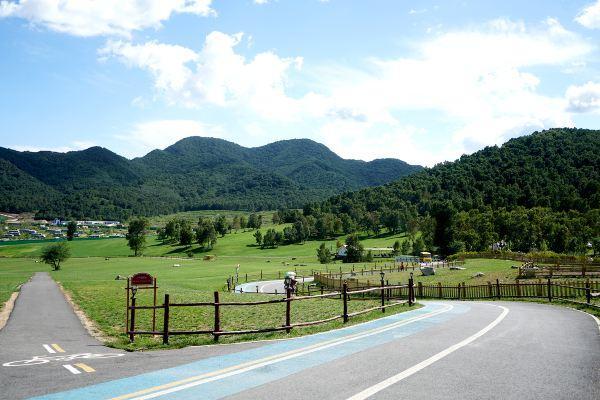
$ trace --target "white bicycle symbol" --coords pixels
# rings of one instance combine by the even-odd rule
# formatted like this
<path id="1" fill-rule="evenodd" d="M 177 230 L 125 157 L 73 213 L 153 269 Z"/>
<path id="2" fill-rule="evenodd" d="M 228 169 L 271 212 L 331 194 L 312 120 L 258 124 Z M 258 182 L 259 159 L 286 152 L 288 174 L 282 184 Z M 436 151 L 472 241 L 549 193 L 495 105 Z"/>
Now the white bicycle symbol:
<path id="1" fill-rule="evenodd" d="M 35 356 L 31 359 L 25 360 L 21 360 L 9 362 L 2 364 L 2 365 L 7 367 L 37 365 L 40 364 L 45 364 L 52 361 L 56 361 L 60 362 L 65 361 L 69 361 L 77 359 L 99 359 L 119 357 L 124 356 L 124 354 L 116 353 L 97 354 L 91 353 L 80 353 L 78 354 L 67 355 L 49 356 Z"/>

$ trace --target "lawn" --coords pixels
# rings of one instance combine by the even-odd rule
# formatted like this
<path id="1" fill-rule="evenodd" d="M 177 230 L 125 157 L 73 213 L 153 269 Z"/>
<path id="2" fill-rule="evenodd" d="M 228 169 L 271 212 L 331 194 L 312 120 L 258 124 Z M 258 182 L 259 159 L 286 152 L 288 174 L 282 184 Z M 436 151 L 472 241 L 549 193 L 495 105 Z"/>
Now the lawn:
<path id="1" fill-rule="evenodd" d="M 267 248 L 263 249 L 255 245 L 254 230 L 238 230 L 219 238 L 213 250 L 206 250 L 195 244 L 191 246 L 183 246 L 164 244 L 154 235 L 147 236 L 147 246 L 144 252 L 144 256 L 161 256 L 188 257 L 188 251 L 195 257 L 200 258 L 207 254 L 230 257 L 286 258 L 295 257 L 300 257 L 305 261 L 311 260 L 316 262 L 316 250 L 322 241 L 309 241 L 303 244 L 283 245 L 276 248 Z M 132 254 L 124 238 L 110 238 L 108 239 L 76 239 L 69 243 L 73 257 L 126 257 Z M 21 244 L 17 242 L 0 242 L 0 257 L 38 257 L 43 247 L 48 245 L 48 242 L 32 243 Z M 396 240 L 402 241 L 406 239 L 404 235 L 398 234 L 364 239 L 362 244 L 366 247 L 391 247 Z M 325 241 L 332 251 L 335 251 L 336 240 L 344 240 L 344 236 L 333 240 Z M 285 225 L 280 225 L 275 229 L 282 230 Z M 262 233 L 266 232 L 267 228 L 261 228 Z"/>
<path id="2" fill-rule="evenodd" d="M 521 265 L 516 261 L 506 260 L 476 259 L 468 259 L 462 267 L 466 269 L 462 270 L 451 270 L 447 268 L 437 268 L 434 276 L 423 276 L 417 267 L 413 273 L 415 284 L 420 281 L 425 285 L 437 284 L 439 282 L 451 285 L 456 285 L 463 282 L 469 285 L 485 284 L 489 281 L 493 282 L 497 279 L 503 282 L 514 282 L 518 274 L 518 269 L 512 269 L 511 265 Z M 392 283 L 400 282 L 404 283 L 408 282 L 411 271 L 386 273 L 385 279 Z M 372 282 L 380 280 L 379 274 L 371 275 L 366 274 L 361 277 L 360 270 L 357 277 L 362 283 L 368 280 Z M 473 277 L 480 272 L 485 275 L 481 277 Z"/>
<path id="3" fill-rule="evenodd" d="M 251 256 L 218 256 L 215 260 L 205 261 L 199 258 L 191 259 L 173 259 L 161 257 L 74 257 L 64 263 L 61 271 L 51 271 L 52 277 L 70 292 L 74 300 L 99 326 L 112 340 L 111 345 L 119 348 L 140 349 L 162 347 L 159 339 L 150 337 L 141 337 L 131 346 L 124 334 L 125 298 L 124 281 L 115 279 L 116 275 L 129 276 L 138 272 L 147 272 L 157 277 L 159 305 L 167 292 L 171 295 L 171 302 L 212 301 L 213 291 L 225 288 L 226 277 L 234 274 L 236 265 L 240 263 L 240 280 L 244 280 L 246 273 L 256 277 L 262 269 L 265 276 L 296 268 L 321 269 L 326 267 L 317 263 L 313 251 L 317 244 L 312 243 L 293 247 L 302 251 L 295 252 L 298 256 L 284 256 L 283 248 L 262 251 L 252 247 L 248 248 Z M 226 307 L 222 308 L 222 328 L 231 330 L 281 326 L 284 321 L 284 304 L 247 307 Z M 26 280 L 36 271 L 50 271 L 50 266 L 25 258 L 0 258 L 0 277 L 3 301 L 7 299 L 13 289 Z M 292 322 L 322 319 L 340 314 L 342 306 L 340 299 L 320 299 L 292 303 Z M 211 328 L 213 321 L 213 308 L 179 308 L 172 311 L 171 329 L 184 329 L 193 330 Z M 283 333 L 223 337 L 222 342 L 285 337 L 317 332 L 343 326 L 339 320 L 327 324 L 295 330 L 288 335 Z M 171 347 L 210 343 L 213 338 L 205 336 L 173 336 L 171 342 Z M 221 300 L 232 301 L 272 298 L 264 295 L 245 295 L 221 293 Z M 374 306 L 376 301 L 357 301 L 350 304 L 350 312 Z M 149 329 L 150 313 L 140 311 L 137 320 L 141 329 Z M 379 317 L 381 312 L 372 312 L 350 320 L 354 323 Z M 140 291 L 138 305 L 149 304 L 149 291 Z M 405 311 L 407 307 L 401 306 L 392 311 Z M 76 247 L 79 243 L 74 241 L 71 246 Z M 163 317 L 158 311 L 158 319 Z"/>
<path id="4" fill-rule="evenodd" d="M 240 231 L 219 238 L 214 250 L 205 252 L 196 245 L 186 248 L 162 243 L 153 236 L 148 236 L 148 244 L 143 257 L 132 257 L 124 239 L 75 240 L 69 244 L 73 257 L 63 264 L 62 270 L 51 272 L 52 277 L 70 292 L 74 300 L 99 326 L 112 340 L 111 346 L 130 349 L 162 348 L 159 338 L 145 337 L 137 338 L 134 344 L 130 344 L 124 334 L 125 306 L 124 280 L 115 280 L 116 275 L 129 276 L 138 272 L 147 272 L 158 278 L 158 301 L 161 305 L 165 292 L 170 294 L 171 302 L 212 301 L 213 291 L 226 288 L 226 278 L 235 274 L 236 265 L 240 265 L 240 280 L 257 280 L 262 271 L 265 279 L 272 279 L 279 273 L 295 269 L 300 271 L 321 270 L 350 270 L 352 265 L 339 263 L 325 265 L 317 263 L 316 250 L 321 242 L 312 241 L 299 245 L 280 246 L 273 249 L 262 249 L 254 245 L 253 231 Z M 50 271 L 50 266 L 34 261 L 45 244 L 11 244 L 0 245 L 0 301 L 4 302 L 16 288 L 36 271 Z M 455 271 L 440 268 L 434 277 L 423 277 L 415 270 L 415 281 L 427 284 L 441 282 L 449 284 L 477 284 L 495 280 L 510 281 L 515 279 L 518 270 L 510 268 L 514 261 L 473 259 L 466 262 L 465 270 Z M 284 322 L 284 304 L 247 307 L 222 307 L 222 330 L 232 330 L 282 326 Z M 292 322 L 322 319 L 342 313 L 340 299 L 320 299 L 292 303 Z M 190 330 L 211 329 L 214 320 L 213 309 L 209 307 L 197 308 L 174 308 L 172 312 L 171 329 Z M 286 337 L 316 332 L 342 326 L 341 320 L 326 324 L 298 329 L 289 334 L 279 333 L 223 337 L 222 342 Z M 198 336 L 175 336 L 171 338 L 171 347 L 212 343 L 211 336 Z M 403 241 L 406 237 L 401 234 L 364 239 L 364 247 L 391 247 L 396 240 Z M 222 301 L 236 301 L 251 299 L 264 299 L 266 295 L 243 295 L 220 292 Z M 150 312 L 141 310 L 137 316 L 139 329 L 150 329 Z M 385 274 L 390 283 L 407 282 L 409 272 Z M 378 301 L 351 301 L 349 312 L 373 306 Z M 375 311 L 350 320 L 354 323 L 380 317 L 381 311 Z M 385 263 L 391 264 L 391 260 L 379 260 L 379 263 L 362 263 L 355 265 L 355 269 L 377 267 Z M 150 291 L 139 291 L 138 305 L 148 305 Z M 376 272 L 374 276 L 358 276 L 364 280 L 380 280 Z M 214 255 L 214 259 L 209 261 L 202 258 L 207 254 Z M 472 278 L 478 271 L 486 274 L 480 278 Z M 162 313 L 157 311 L 159 331 Z M 334 250 L 335 239 L 326 243 Z M 405 311 L 408 307 L 401 306 L 394 311 Z M 193 258 L 186 256 L 191 249 Z"/>
<path id="5" fill-rule="evenodd" d="M 12 293 L 18 290 L 19 286 L 28 280 L 34 272 L 43 269 L 47 270 L 43 264 L 37 263 L 33 260 L 29 259 L 12 259 L 8 261 L 0 259 L 0 310 L 3 305 L 10 297 Z"/>

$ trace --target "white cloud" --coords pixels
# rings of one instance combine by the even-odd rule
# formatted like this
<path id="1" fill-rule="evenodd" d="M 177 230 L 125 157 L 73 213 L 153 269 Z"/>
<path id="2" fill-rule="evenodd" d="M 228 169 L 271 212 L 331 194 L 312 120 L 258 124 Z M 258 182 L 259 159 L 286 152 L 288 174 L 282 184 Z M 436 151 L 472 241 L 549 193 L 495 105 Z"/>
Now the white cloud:
<path id="1" fill-rule="evenodd" d="M 260 53 L 249 59 L 237 52 L 236 47 L 242 40 L 243 34 L 228 35 L 220 32 L 209 33 L 200 52 L 177 46 L 151 42 L 139 45 L 121 42 L 110 42 L 101 53 L 149 71 L 152 75 L 156 89 L 172 103 L 194 108 L 209 104 L 229 109 L 246 121 L 262 121 L 267 125 L 279 124 L 285 133 L 286 124 L 302 124 L 313 130 L 304 134 L 326 143 L 342 155 L 365 159 L 386 155 L 409 159 L 425 159 L 424 165 L 454 158 L 485 145 L 499 144 L 511 137 L 550 127 L 573 125 L 567 99 L 541 94 L 539 88 L 541 78 L 532 71 L 542 68 L 562 69 L 582 62 L 594 48 L 578 35 L 567 30 L 554 18 L 535 26 L 499 18 L 482 26 L 438 34 L 413 46 L 411 55 L 392 59 L 371 58 L 364 68 L 330 65 L 302 69 L 302 58 L 282 57 L 271 51 Z M 451 134 L 445 138 L 415 127 L 397 114 L 409 115 L 412 110 L 440 115 L 450 128 Z M 426 134 L 445 144 L 432 156 L 420 137 Z M 300 91 L 294 83 L 309 83 L 310 91 Z"/>
<path id="2" fill-rule="evenodd" d="M 44 151 L 59 152 L 63 153 L 71 151 L 83 150 L 97 145 L 93 142 L 87 141 L 73 141 L 70 145 L 64 146 L 40 146 L 32 145 L 34 146 L 26 145 L 21 145 L 9 146 L 13 149 L 19 151 L 26 151 L 35 152 Z"/>
<path id="3" fill-rule="evenodd" d="M 211 7 L 212 0 L 22 0 L 18 1 L 0 0 L 0 17 L 14 17 L 26 19 L 35 26 L 42 26 L 51 30 L 83 37 L 106 35 L 129 36 L 134 31 L 149 28 L 160 28 L 163 21 L 168 20 L 174 13 L 186 13 L 204 16 L 214 15 L 215 11 Z"/>
<path id="4" fill-rule="evenodd" d="M 569 86 L 566 92 L 566 97 L 568 102 L 569 110 L 580 113 L 589 112 L 600 111 L 600 83 L 588 82 L 580 86 L 575 85 Z"/>
<path id="5" fill-rule="evenodd" d="M 596 2 L 589 5 L 582 10 L 575 19 L 579 24 L 590 29 L 600 29 L 600 0 L 597 0 Z"/>
<path id="6" fill-rule="evenodd" d="M 172 103 L 192 107 L 208 104 L 223 106 L 240 105 L 250 108 L 260 115 L 270 118 L 283 118 L 291 112 L 290 104 L 294 101 L 285 94 L 288 73 L 293 69 L 299 70 L 302 66 L 302 58 L 282 58 L 271 52 L 263 52 L 256 55 L 250 60 L 235 52 L 234 48 L 240 43 L 243 37 L 242 33 L 230 35 L 215 31 L 207 35 L 203 48 L 197 53 L 190 49 L 184 47 L 153 42 L 137 45 L 126 42 L 109 42 L 100 52 L 101 57 L 114 56 L 127 64 L 147 70 L 153 75 L 155 88 Z"/>
<path id="7" fill-rule="evenodd" d="M 453 158 L 486 145 L 499 144 L 511 137 L 528 133 L 535 129 L 573 125 L 564 98 L 541 95 L 538 90 L 540 78 L 529 71 L 530 67 L 567 65 L 577 61 L 593 48 L 577 35 L 564 29 L 555 19 L 549 19 L 540 27 L 531 28 L 523 24 L 501 19 L 493 21 L 482 28 L 445 33 L 415 46 L 415 56 L 388 60 L 372 59 L 372 71 L 361 77 L 355 73 L 344 80 L 335 70 L 322 75 L 324 83 L 334 74 L 338 75 L 330 100 L 340 109 L 353 109 L 353 115 L 365 115 L 368 121 L 393 125 L 395 111 L 422 110 L 441 113 L 457 127 L 446 141 L 447 150 L 442 151 L 444 157 Z M 364 133 L 364 141 L 374 136 L 371 129 Z M 442 161 L 438 155 L 429 161 Z M 381 131 L 394 132 L 390 128 Z M 412 155 L 408 151 L 405 158 Z"/>
<path id="8" fill-rule="evenodd" d="M 116 136 L 117 139 L 125 145 L 120 153 L 130 158 L 142 156 L 155 149 L 163 149 L 186 137 L 195 136 L 222 137 L 223 133 L 219 127 L 202 123 L 194 120 L 156 120 L 136 124 L 130 131 Z"/>

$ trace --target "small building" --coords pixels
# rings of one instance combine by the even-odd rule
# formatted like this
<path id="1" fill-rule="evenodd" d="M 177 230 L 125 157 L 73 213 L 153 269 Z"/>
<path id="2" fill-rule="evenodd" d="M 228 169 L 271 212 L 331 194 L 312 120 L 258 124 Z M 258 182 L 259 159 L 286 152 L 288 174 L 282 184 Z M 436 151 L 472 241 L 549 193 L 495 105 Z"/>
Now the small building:
<path id="1" fill-rule="evenodd" d="M 347 245 L 343 244 L 345 245 L 343 245 L 337 249 L 336 256 L 336 258 L 341 259 L 345 258 L 347 255 Z"/>

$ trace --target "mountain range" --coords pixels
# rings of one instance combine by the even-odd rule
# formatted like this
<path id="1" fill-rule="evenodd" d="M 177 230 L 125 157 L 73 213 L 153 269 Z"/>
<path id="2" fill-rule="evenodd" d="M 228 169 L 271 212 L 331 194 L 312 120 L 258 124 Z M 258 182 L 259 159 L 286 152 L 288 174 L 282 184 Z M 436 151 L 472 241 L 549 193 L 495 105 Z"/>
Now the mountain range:
<path id="1" fill-rule="evenodd" d="M 113 219 L 124 220 L 133 215 L 156 215 L 188 210 L 207 209 L 226 209 L 257 210 L 298 207 L 308 202 L 318 201 L 339 193 L 387 183 L 423 169 L 396 159 L 378 159 L 369 162 L 343 159 L 323 145 L 308 139 L 298 139 L 279 141 L 261 147 L 247 148 L 225 140 L 205 137 L 188 137 L 163 150 L 155 150 L 142 157 L 129 160 L 101 147 L 63 153 L 43 151 L 39 152 L 22 152 L 0 147 L 0 210 L 10 212 L 36 212 L 38 217 Z"/>

